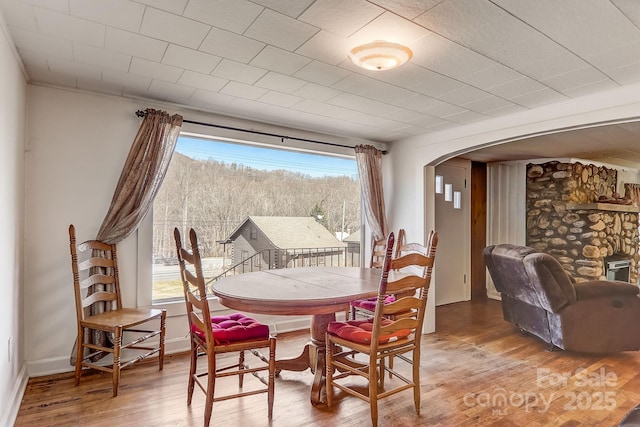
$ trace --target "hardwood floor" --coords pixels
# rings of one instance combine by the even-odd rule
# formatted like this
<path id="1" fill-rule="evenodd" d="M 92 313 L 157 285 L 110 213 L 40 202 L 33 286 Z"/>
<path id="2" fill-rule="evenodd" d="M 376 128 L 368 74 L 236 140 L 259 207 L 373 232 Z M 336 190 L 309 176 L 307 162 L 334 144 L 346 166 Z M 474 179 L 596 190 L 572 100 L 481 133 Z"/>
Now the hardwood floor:
<path id="1" fill-rule="evenodd" d="M 421 365 L 421 415 L 417 416 L 413 408 L 411 393 L 407 391 L 383 400 L 380 406 L 380 426 L 428 425 L 433 426 L 615 426 L 640 400 L 640 352 L 628 352 L 601 356 L 546 350 L 546 345 L 536 338 L 523 334 L 502 319 L 500 302 L 490 300 L 485 302 L 453 304 L 437 308 L 437 333 L 424 336 Z M 111 398 L 111 376 L 99 373 L 84 375 L 80 387 L 74 387 L 72 373 L 30 379 L 15 426 L 202 426 L 204 394 L 196 389 L 190 409 L 186 404 L 186 388 L 188 361 L 186 354 L 167 356 L 163 372 L 159 372 L 153 361 L 123 371 L 118 398 Z M 337 393 L 333 409 L 309 404 L 309 392 L 312 376 L 308 370 L 304 372 L 282 372 L 277 380 L 273 421 L 267 420 L 266 394 L 214 403 L 211 425 L 238 426 L 360 426 L 370 424 L 368 403 Z M 279 334 L 277 352 L 279 357 L 295 356 L 307 340 L 307 333 Z"/>

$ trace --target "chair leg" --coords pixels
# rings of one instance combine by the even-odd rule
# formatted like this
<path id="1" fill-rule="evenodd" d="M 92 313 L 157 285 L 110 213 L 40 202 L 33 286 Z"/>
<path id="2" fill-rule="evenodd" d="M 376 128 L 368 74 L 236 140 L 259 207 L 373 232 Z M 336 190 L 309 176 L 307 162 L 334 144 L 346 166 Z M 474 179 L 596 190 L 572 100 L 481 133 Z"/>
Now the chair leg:
<path id="1" fill-rule="evenodd" d="M 116 397 L 118 393 L 119 382 L 120 378 L 121 357 L 122 335 L 122 327 L 118 326 L 115 330 L 114 342 L 113 361 L 113 370 L 112 374 L 113 390 L 113 397 Z"/>
<path id="2" fill-rule="evenodd" d="M 375 354 L 370 355 L 369 368 L 369 394 L 370 408 L 372 423 L 372 427 L 377 427 L 378 423 L 378 410 L 377 403 L 378 385 L 378 381 L 377 374 L 378 374 L 376 358 Z"/>
<path id="3" fill-rule="evenodd" d="M 159 351 L 159 370 L 163 370 L 164 357 L 165 351 L 165 332 L 166 316 L 166 312 L 164 309 L 161 314 L 160 323 Z"/>
<path id="4" fill-rule="evenodd" d="M 216 359 L 215 354 L 207 354 L 208 364 L 207 362 L 208 370 L 207 381 L 206 398 L 205 407 L 204 422 L 204 426 L 207 427 L 209 426 L 212 413 L 212 408 L 215 390 L 216 370 Z"/>
<path id="5" fill-rule="evenodd" d="M 420 368 L 419 364 L 420 357 L 419 346 L 413 351 L 412 363 L 413 377 L 414 399 L 414 404 L 417 415 L 420 415 Z"/>
<path id="6" fill-rule="evenodd" d="M 245 355 L 244 351 L 240 351 L 239 354 L 239 366 L 238 368 L 241 372 L 238 377 L 239 377 L 239 388 L 242 389 L 243 385 L 244 374 L 242 373 L 245 369 Z"/>
<path id="7" fill-rule="evenodd" d="M 326 361 L 325 359 L 326 367 L 326 383 L 325 387 L 326 391 L 326 399 L 327 407 L 331 408 L 333 400 L 333 344 L 329 339 L 327 334 L 325 341 L 326 343 Z"/>
<path id="8" fill-rule="evenodd" d="M 271 419 L 273 414 L 273 409 L 275 386 L 275 369 L 276 363 L 275 359 L 276 347 L 276 338 L 270 338 L 269 357 L 269 361 L 268 394 L 268 418 Z"/>
<path id="9" fill-rule="evenodd" d="M 189 379 L 188 383 L 187 406 L 191 405 L 195 384 L 195 377 L 197 370 L 198 349 L 198 345 L 191 339 L 190 364 Z"/>
<path id="10" fill-rule="evenodd" d="M 76 351 L 75 374 L 75 385 L 78 386 L 80 382 L 80 378 L 82 373 L 82 364 L 84 353 L 84 327 L 78 327 L 77 347 Z"/>

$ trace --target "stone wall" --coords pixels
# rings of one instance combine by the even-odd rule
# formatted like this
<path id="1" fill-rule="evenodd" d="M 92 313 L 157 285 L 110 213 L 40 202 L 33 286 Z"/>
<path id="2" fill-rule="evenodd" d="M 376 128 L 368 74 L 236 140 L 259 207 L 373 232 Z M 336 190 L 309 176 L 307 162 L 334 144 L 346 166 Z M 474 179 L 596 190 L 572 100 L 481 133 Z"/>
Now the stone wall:
<path id="1" fill-rule="evenodd" d="M 560 261 L 563 267 L 577 282 L 605 278 L 605 258 L 616 255 L 631 260 L 630 278 L 632 283 L 638 283 L 638 207 L 611 203 L 597 203 L 599 199 L 617 199 L 616 188 L 617 172 L 612 169 L 578 163 L 549 162 L 544 164 L 527 164 L 527 245 L 553 256 Z"/>

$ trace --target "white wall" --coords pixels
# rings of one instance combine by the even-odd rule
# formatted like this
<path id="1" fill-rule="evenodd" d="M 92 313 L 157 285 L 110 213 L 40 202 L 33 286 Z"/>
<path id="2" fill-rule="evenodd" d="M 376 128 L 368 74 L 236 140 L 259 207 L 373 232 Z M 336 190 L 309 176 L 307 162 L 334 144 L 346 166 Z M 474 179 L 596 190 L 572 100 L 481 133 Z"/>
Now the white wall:
<path id="1" fill-rule="evenodd" d="M 75 224 L 79 241 L 94 238 L 106 213 L 124 162 L 140 124 L 134 111 L 150 107 L 181 114 L 187 119 L 262 130 L 328 141 L 328 137 L 261 126 L 212 115 L 208 115 L 161 104 L 41 86 L 31 85 L 28 92 L 28 154 L 26 162 L 27 211 L 25 252 L 30 265 L 25 274 L 25 298 L 31 302 L 25 306 L 25 330 L 31 331 L 25 337 L 25 351 L 29 375 L 34 376 L 70 370 L 69 357 L 76 334 L 76 324 L 68 239 L 68 225 Z M 149 218 L 139 231 L 118 244 L 119 260 L 124 304 L 128 306 L 144 306 L 150 304 L 150 292 L 143 292 L 151 279 L 151 229 Z M 167 328 L 167 351 L 186 350 L 188 346 L 185 336 L 184 302 L 169 305 Z M 309 318 L 295 319 L 284 317 L 269 321 L 279 322 L 278 331 L 309 325 Z M 335 151 L 335 148 L 322 148 L 303 143 L 287 142 L 300 148 Z M 201 127 L 186 124 L 182 129 L 195 133 L 208 131 Z M 362 142 L 331 137 L 331 141 L 342 144 Z M 353 155 L 353 149 L 340 149 L 343 153 Z"/>
<path id="2" fill-rule="evenodd" d="M 3 230 L 0 234 L 0 399 L 0 425 L 8 425 L 15 417 L 26 381 L 22 333 L 23 303 L 23 275 L 24 187 L 24 146 L 26 123 L 25 113 L 26 103 L 26 82 L 20 66 L 4 31 L 4 23 L 0 22 L 0 109 L 0 207 L 0 222 Z"/>
<path id="3" fill-rule="evenodd" d="M 435 197 L 433 185 L 433 166 L 445 160 L 478 147 L 495 145 L 512 141 L 523 137 L 546 133 L 569 128 L 626 119 L 637 119 L 640 108 L 640 84 L 617 89 L 546 107 L 517 113 L 505 117 L 492 119 L 451 129 L 413 137 L 390 144 L 388 158 L 392 165 L 391 169 L 385 177 L 385 185 L 389 181 L 392 194 L 388 197 L 393 201 L 388 205 L 390 229 L 405 227 L 410 235 L 423 235 L 433 228 L 435 223 L 433 209 Z M 435 331 L 435 311 L 432 304 L 434 299 L 430 296 L 429 310 L 425 322 L 425 331 Z M 434 290 L 438 287 L 437 265 L 448 260 L 436 258 L 435 272 L 432 283 Z M 509 223 L 503 226 L 510 227 Z"/>

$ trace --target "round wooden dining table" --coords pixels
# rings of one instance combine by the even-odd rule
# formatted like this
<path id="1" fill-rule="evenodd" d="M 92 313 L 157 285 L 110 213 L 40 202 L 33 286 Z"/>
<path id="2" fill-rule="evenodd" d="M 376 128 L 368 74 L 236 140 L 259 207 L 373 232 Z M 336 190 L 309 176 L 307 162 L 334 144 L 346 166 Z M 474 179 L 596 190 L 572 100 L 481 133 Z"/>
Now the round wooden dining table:
<path id="1" fill-rule="evenodd" d="M 241 311 L 260 314 L 283 315 L 311 315 L 310 342 L 305 346 L 301 355 L 295 358 L 276 360 L 276 368 L 280 370 L 303 371 L 310 368 L 314 375 L 310 399 L 313 405 L 322 403 L 321 394 L 325 376 L 325 334 L 329 323 L 335 320 L 335 313 L 347 311 L 352 300 L 376 296 L 382 270 L 356 267 L 299 267 L 297 268 L 266 270 L 222 278 L 212 284 L 212 291 L 224 306 Z"/>

